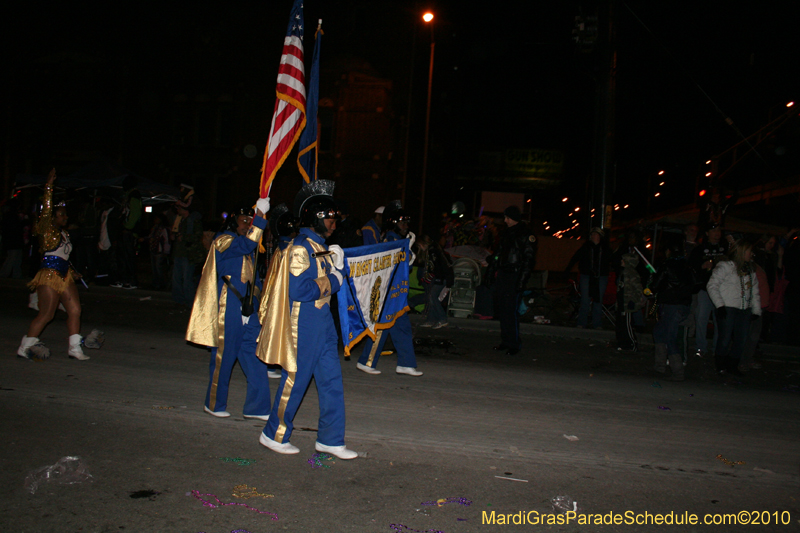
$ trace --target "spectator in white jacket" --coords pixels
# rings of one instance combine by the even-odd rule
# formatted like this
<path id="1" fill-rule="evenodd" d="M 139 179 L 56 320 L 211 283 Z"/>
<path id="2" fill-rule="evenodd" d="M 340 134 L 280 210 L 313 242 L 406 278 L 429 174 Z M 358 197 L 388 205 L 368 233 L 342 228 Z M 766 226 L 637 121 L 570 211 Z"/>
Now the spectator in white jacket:
<path id="1" fill-rule="evenodd" d="M 757 277 L 751 263 L 753 244 L 740 240 L 733 244 L 727 254 L 727 260 L 720 261 L 714 268 L 707 286 L 708 294 L 715 306 L 720 331 L 715 356 L 716 369 L 721 373 L 728 372 L 735 375 L 741 375 L 738 366 L 745 344 L 751 320 L 757 318 L 761 313 L 760 297 Z"/>

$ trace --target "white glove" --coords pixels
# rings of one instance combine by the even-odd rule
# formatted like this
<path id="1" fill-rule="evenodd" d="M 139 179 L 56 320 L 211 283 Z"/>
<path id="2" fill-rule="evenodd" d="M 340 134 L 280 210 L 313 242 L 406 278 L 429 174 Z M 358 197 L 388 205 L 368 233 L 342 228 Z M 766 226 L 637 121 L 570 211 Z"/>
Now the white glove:
<path id="1" fill-rule="evenodd" d="M 410 240 L 409 247 L 410 248 L 414 245 L 416 238 L 415 234 L 413 232 L 409 231 L 407 235 Z"/>
<path id="2" fill-rule="evenodd" d="M 344 253 L 342 248 L 338 245 L 329 245 L 328 250 L 331 254 L 331 258 L 336 269 L 341 270 L 344 268 Z"/>
<path id="3" fill-rule="evenodd" d="M 270 210 L 270 201 L 268 197 L 264 198 L 260 198 L 256 203 L 256 209 L 261 212 L 265 214 Z"/>
<path id="4" fill-rule="evenodd" d="M 341 287 L 342 284 L 343 286 L 343 276 L 341 272 L 337 269 L 331 270 L 331 274 L 335 276 L 339 283 Z"/>

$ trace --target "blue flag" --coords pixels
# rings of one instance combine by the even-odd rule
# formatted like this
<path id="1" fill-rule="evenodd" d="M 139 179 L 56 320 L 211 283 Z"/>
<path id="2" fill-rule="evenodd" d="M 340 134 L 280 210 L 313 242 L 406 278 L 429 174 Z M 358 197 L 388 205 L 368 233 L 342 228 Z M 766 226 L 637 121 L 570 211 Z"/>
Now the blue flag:
<path id="1" fill-rule="evenodd" d="M 409 285 L 409 272 L 410 252 L 408 239 L 402 239 L 397 241 L 344 249 L 345 255 L 345 281 L 338 293 L 340 323 L 346 354 L 350 354 L 350 349 L 367 335 L 374 340 L 378 330 L 390 328 L 398 317 L 408 311 L 407 300 Z"/>
<path id="2" fill-rule="evenodd" d="M 308 183 L 317 179 L 317 164 L 318 142 L 317 117 L 319 94 L 319 58 L 322 32 L 320 24 L 315 35 L 315 44 L 311 69 L 309 77 L 306 102 L 306 111 L 307 123 L 299 141 L 298 166 L 304 182 Z"/>

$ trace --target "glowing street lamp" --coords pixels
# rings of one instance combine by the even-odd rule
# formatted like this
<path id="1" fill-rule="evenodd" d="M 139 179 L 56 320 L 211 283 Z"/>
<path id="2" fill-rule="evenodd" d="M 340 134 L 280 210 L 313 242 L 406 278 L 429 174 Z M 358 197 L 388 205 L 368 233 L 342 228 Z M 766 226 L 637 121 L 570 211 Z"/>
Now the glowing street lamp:
<path id="1" fill-rule="evenodd" d="M 425 22 L 431 24 L 431 34 L 430 57 L 428 85 L 425 127 L 424 140 L 423 163 L 421 185 L 420 226 L 421 231 L 424 220 L 425 187 L 426 183 L 428 160 L 429 138 L 430 113 L 431 107 L 432 81 L 434 62 L 435 41 L 434 37 L 432 21 L 434 17 L 431 12 L 426 12 L 422 17 Z"/>

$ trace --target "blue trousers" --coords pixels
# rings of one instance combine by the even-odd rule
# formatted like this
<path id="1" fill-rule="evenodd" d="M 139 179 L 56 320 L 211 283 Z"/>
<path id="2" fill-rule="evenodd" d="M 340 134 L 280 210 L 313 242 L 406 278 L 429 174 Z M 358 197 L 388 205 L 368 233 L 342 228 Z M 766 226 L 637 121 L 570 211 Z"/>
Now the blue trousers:
<path id="1" fill-rule="evenodd" d="M 230 379 L 234 365 L 238 361 L 247 380 L 247 392 L 242 414 L 248 415 L 263 416 L 270 413 L 270 392 L 266 364 L 256 357 L 257 339 L 260 329 L 256 315 L 252 316 L 248 324 L 242 326 L 240 317 L 233 316 L 226 328 L 224 339 L 224 345 L 218 348 L 212 348 L 210 366 L 210 378 L 204 406 L 215 412 L 227 410 L 227 402 Z M 238 317 L 238 327 L 235 321 Z"/>
<path id="2" fill-rule="evenodd" d="M 189 306 L 193 305 L 195 294 L 197 287 L 195 283 L 194 276 L 196 265 L 192 263 L 185 257 L 175 257 L 173 266 L 172 291 L 173 300 L 177 303 Z"/>
<path id="3" fill-rule="evenodd" d="M 436 325 L 439 323 L 447 323 L 447 315 L 438 297 L 446 286 L 442 284 L 428 284 L 425 288 L 425 293 L 427 309 L 427 316 L 425 323 L 432 325 Z"/>
<path id="4" fill-rule="evenodd" d="M 726 307 L 726 317 L 720 323 L 720 330 L 718 342 L 716 347 L 715 362 L 718 370 L 730 370 L 735 369 L 738 365 L 742 356 L 749 333 L 750 322 L 752 313 L 750 308 L 743 310 L 730 307 Z"/>
<path id="5" fill-rule="evenodd" d="M 706 290 L 700 290 L 697 296 L 697 305 L 695 313 L 696 321 L 696 349 L 708 353 L 707 330 L 709 317 L 713 320 L 714 329 L 712 347 L 717 348 L 719 336 L 719 327 L 716 316 L 715 307 Z"/>
<path id="6" fill-rule="evenodd" d="M 376 368 L 387 338 L 391 335 L 392 341 L 397 351 L 398 362 L 397 366 L 416 368 L 417 366 L 413 343 L 413 335 L 410 320 L 406 313 L 397 318 L 393 326 L 383 331 L 377 344 L 367 337 L 364 348 L 358 362 L 364 365 Z"/>
<path id="7" fill-rule="evenodd" d="M 653 330 L 653 338 L 655 344 L 665 344 L 667 347 L 667 355 L 681 354 L 681 350 L 679 344 L 678 332 L 680 324 L 685 320 L 689 313 L 689 305 L 665 304 L 660 306 L 661 315 Z"/>
<path id="8" fill-rule="evenodd" d="M 591 309 L 592 323 L 592 328 L 598 328 L 602 327 L 602 299 L 607 287 L 608 280 L 608 276 L 600 276 L 598 279 L 598 289 L 600 301 L 594 301 L 590 293 L 590 275 L 581 274 L 579 288 L 581 295 L 581 299 L 577 323 L 578 326 L 586 327 L 588 324 L 588 318 Z"/>
<path id="9" fill-rule="evenodd" d="M 301 313 L 298 327 L 297 372 L 287 372 L 284 368 L 276 394 L 270 418 L 263 431 L 266 436 L 279 443 L 289 442 L 293 429 L 293 421 L 313 377 L 318 391 L 320 415 L 318 425 L 317 442 L 329 446 L 344 446 L 345 424 L 345 408 L 341 367 L 337 347 L 337 335 L 332 317 L 329 312 L 326 320 L 305 320 Z"/>

